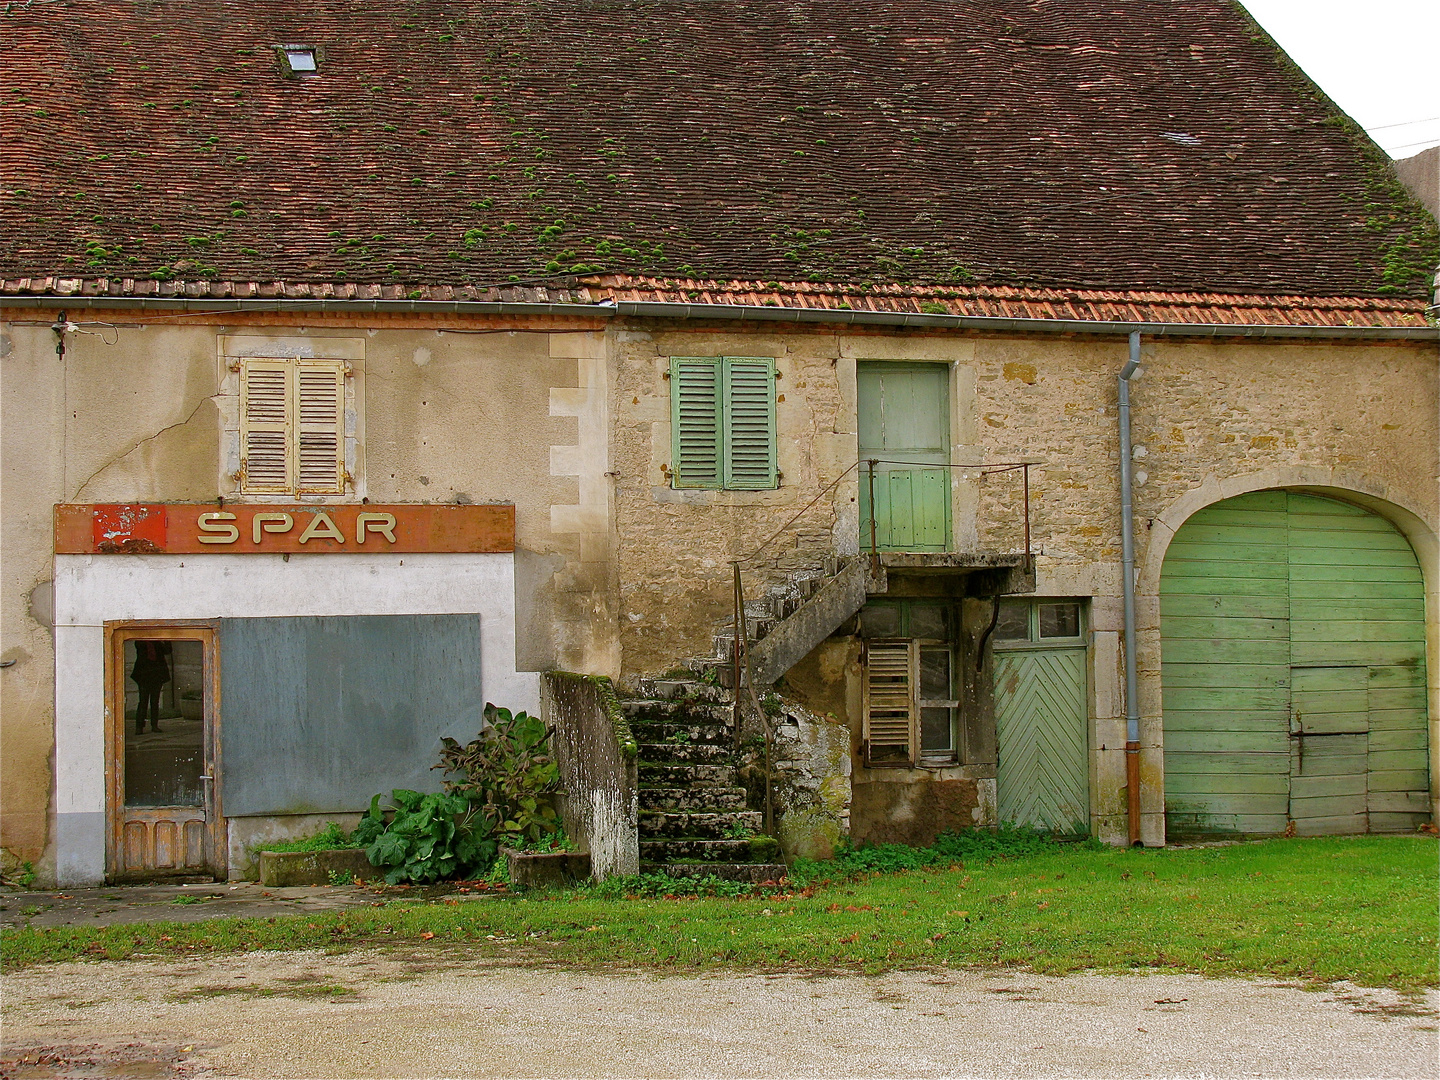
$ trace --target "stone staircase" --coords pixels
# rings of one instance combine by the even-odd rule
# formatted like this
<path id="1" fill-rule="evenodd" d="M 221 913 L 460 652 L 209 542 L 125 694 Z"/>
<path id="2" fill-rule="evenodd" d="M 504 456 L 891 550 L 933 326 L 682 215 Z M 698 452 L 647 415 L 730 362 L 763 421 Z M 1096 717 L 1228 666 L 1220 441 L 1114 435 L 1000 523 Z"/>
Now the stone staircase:
<path id="1" fill-rule="evenodd" d="M 757 688 L 770 685 L 863 606 L 868 593 L 885 591 L 884 573 L 872 569 L 864 556 L 845 559 L 831 556 L 822 567 L 791 572 L 784 581 L 769 587 L 763 597 L 745 602 L 745 629 L 751 654 L 750 665 Z M 734 681 L 734 617 L 718 628 L 712 640 L 712 655 L 687 661 L 685 665 L 699 677 L 711 679 L 728 688 Z"/>
<path id="2" fill-rule="evenodd" d="M 779 880 L 785 873 L 775 840 L 763 836 L 764 769 L 755 767 L 753 746 L 742 753 L 736 738 L 734 696 L 734 619 L 715 632 L 712 655 L 684 662 L 691 678 L 640 680 L 638 694 L 621 702 L 638 745 L 638 828 L 641 871 L 758 882 Z M 770 685 L 864 604 L 868 589 L 877 588 L 877 575 L 865 558 L 831 558 L 821 567 L 796 571 L 745 606 L 745 628 L 756 689 Z M 878 574 L 878 588 L 883 590 L 884 574 Z"/>
<path id="3" fill-rule="evenodd" d="M 712 875 L 732 880 L 760 882 L 779 880 L 785 872 L 772 839 L 760 837 L 763 813 L 749 808 L 749 797 L 738 776 L 744 763 L 736 750 L 732 698 L 728 691 L 697 680 L 642 680 L 639 696 L 621 702 L 638 744 L 640 871 L 690 877 Z"/>

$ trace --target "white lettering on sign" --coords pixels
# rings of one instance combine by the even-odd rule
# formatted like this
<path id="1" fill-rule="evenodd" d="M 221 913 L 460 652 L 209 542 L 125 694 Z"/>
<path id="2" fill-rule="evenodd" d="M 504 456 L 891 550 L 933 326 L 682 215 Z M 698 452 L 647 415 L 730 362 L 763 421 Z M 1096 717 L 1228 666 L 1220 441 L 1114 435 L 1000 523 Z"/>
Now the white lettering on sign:
<path id="1" fill-rule="evenodd" d="M 293 527 L 293 517 L 287 513 L 260 513 L 255 515 L 252 520 L 252 526 L 253 542 L 258 545 L 262 539 L 262 532 L 277 533 L 286 533 Z"/>
<path id="2" fill-rule="evenodd" d="M 396 516 L 389 513 L 359 513 L 356 520 L 356 542 L 362 545 L 365 541 L 367 532 L 383 535 L 392 545 L 396 542 L 394 531 L 396 524 Z"/>
<path id="3" fill-rule="evenodd" d="M 200 543 L 211 544 L 228 544 L 236 542 L 239 537 L 239 530 L 235 525 L 226 523 L 236 520 L 236 514 L 221 512 L 213 512 L 200 515 L 197 525 L 201 533 L 212 534 L 198 537 Z"/>
<path id="4" fill-rule="evenodd" d="M 226 545 L 236 543 L 240 536 L 240 528 L 236 525 L 237 515 L 229 512 L 217 511 L 200 514 L 197 520 L 198 542 L 209 545 Z M 355 518 L 355 543 L 364 544 L 370 535 L 382 536 L 390 544 L 396 544 L 397 518 L 395 514 L 382 512 L 361 512 Z M 327 511 L 316 511 L 298 537 L 298 544 L 304 544 L 313 539 L 331 539 L 343 545 L 346 541 L 343 531 Z M 256 513 L 251 520 L 252 543 L 259 545 L 265 533 L 276 534 L 290 533 L 296 524 L 291 514 L 280 512 Z"/>
<path id="5" fill-rule="evenodd" d="M 302 532 L 298 542 L 303 545 L 313 538 L 326 538 L 333 539 L 343 544 L 344 536 L 326 512 L 320 511 L 314 514 L 309 524 Z"/>

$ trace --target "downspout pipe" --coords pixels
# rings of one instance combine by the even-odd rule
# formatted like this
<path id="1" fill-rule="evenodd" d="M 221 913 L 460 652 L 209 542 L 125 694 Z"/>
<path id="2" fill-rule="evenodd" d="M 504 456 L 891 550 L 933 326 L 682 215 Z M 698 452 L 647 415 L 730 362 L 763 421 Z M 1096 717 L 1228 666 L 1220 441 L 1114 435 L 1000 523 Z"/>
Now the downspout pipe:
<path id="1" fill-rule="evenodd" d="M 1124 677 L 1125 681 L 1126 727 L 1125 761 L 1126 766 L 1128 837 L 1130 846 L 1141 846 L 1140 779 L 1140 744 L 1136 647 L 1135 588 L 1135 564 L 1133 530 L 1133 474 L 1129 384 L 1139 368 L 1141 333 L 1133 330 L 1129 335 L 1129 358 L 1118 376 L 1118 411 L 1120 450 Z"/>

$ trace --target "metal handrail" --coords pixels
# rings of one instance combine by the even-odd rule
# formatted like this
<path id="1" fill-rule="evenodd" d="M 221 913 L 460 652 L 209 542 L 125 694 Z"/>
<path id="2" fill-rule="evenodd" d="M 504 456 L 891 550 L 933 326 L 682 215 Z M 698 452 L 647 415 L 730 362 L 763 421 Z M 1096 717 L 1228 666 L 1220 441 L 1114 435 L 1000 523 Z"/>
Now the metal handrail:
<path id="1" fill-rule="evenodd" d="M 877 520 L 875 512 L 874 487 L 875 466 L 881 464 L 907 465 L 920 468 L 943 468 L 975 471 L 982 476 L 991 473 L 1011 472 L 1018 469 L 1022 471 L 1024 517 L 1025 555 L 1028 563 L 1033 560 L 1029 486 L 1029 469 L 1041 462 L 1008 462 L 981 464 L 939 463 L 925 463 L 893 459 L 869 458 L 863 462 L 867 467 L 867 478 L 871 515 L 869 519 L 870 531 L 870 553 L 872 557 L 878 557 Z"/>

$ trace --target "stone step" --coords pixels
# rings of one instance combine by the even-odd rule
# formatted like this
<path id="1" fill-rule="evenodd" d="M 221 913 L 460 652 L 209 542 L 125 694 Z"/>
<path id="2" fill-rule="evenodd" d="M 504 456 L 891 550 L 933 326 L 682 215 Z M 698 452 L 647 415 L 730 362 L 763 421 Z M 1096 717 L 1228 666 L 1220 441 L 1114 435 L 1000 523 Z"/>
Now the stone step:
<path id="1" fill-rule="evenodd" d="M 683 699 L 671 700 L 633 700 L 622 703 L 622 710 L 632 722 L 683 722 L 729 724 L 733 718 L 733 703 L 728 702 L 723 704 L 691 701 Z"/>
<path id="2" fill-rule="evenodd" d="M 750 845 L 743 840 L 688 839 L 658 839 L 654 840 L 641 840 L 639 845 L 641 860 L 651 862 L 675 863 L 705 862 L 742 863 L 750 859 Z"/>
<path id="3" fill-rule="evenodd" d="M 638 822 L 639 834 L 642 840 L 673 838 L 719 840 L 737 839 L 732 831 L 738 828 L 754 834 L 761 828 L 762 814 L 755 811 L 704 812 L 676 811 L 641 811 Z"/>
<path id="4" fill-rule="evenodd" d="M 641 765 L 664 764 L 705 764 L 722 765 L 731 764 L 732 747 L 712 744 L 640 743 L 638 756 Z"/>
<path id="5" fill-rule="evenodd" d="M 637 742 L 645 744 L 703 744 L 734 747 L 734 730 L 729 724 L 705 723 L 664 723 L 648 721 L 635 721 L 630 725 Z"/>
<path id="6" fill-rule="evenodd" d="M 647 764 L 642 762 L 638 767 L 638 778 L 641 793 L 648 788 L 727 789 L 736 787 L 736 770 L 733 765 L 673 764 Z"/>
<path id="7" fill-rule="evenodd" d="M 672 877 L 714 877 L 723 880 L 745 882 L 759 884 L 780 882 L 785 876 L 787 868 L 784 863 L 736 863 L 714 862 L 695 863 L 675 862 L 670 863 L 642 862 L 640 866 L 641 874 L 665 874 Z"/>
<path id="8" fill-rule="evenodd" d="M 631 699 L 644 698 L 667 700 L 687 698 L 698 702 L 721 703 L 728 701 L 728 695 L 720 688 L 696 679 L 668 679 L 639 679 L 639 696 Z"/>
<path id="9" fill-rule="evenodd" d="M 650 810 L 667 811 L 683 810 L 690 811 L 743 811 L 747 809 L 745 789 L 740 787 L 687 786 L 671 787 L 647 787 L 642 784 L 638 793 L 639 806 L 642 811 Z"/>

